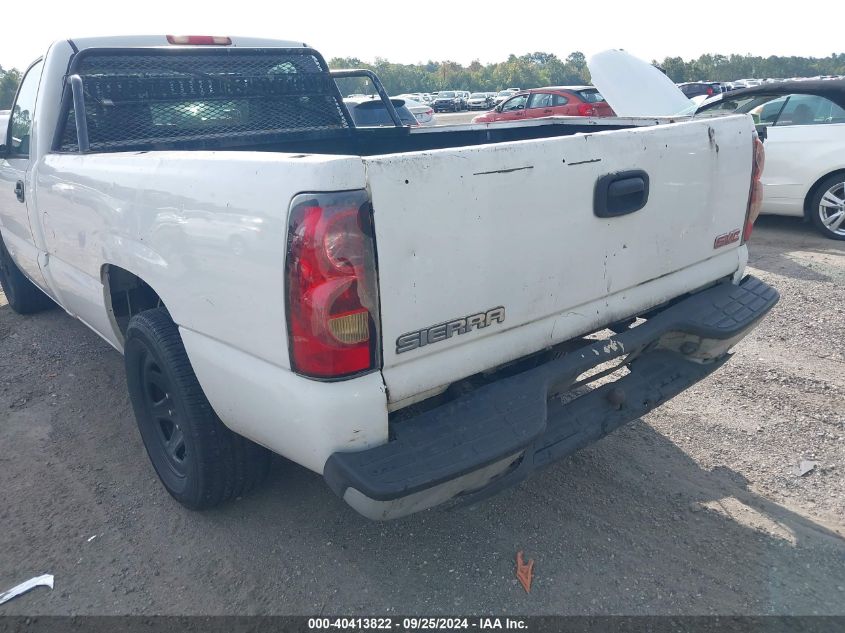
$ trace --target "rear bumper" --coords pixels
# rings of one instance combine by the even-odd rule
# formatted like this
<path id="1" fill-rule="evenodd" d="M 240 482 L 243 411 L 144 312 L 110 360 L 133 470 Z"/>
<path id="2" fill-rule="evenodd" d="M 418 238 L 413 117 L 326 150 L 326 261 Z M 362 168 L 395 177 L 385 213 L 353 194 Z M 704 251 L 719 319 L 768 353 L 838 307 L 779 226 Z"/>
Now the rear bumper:
<path id="1" fill-rule="evenodd" d="M 754 277 L 747 277 L 738 285 L 723 283 L 687 297 L 650 316 L 647 321 L 608 340 L 603 340 L 514 376 L 496 381 L 394 425 L 394 438 L 386 444 L 359 452 L 331 454 L 324 467 L 324 477 L 331 488 L 361 514 L 373 519 L 388 519 L 406 515 L 470 493 L 485 496 L 527 478 L 534 470 L 593 443 L 625 423 L 645 414 L 716 370 L 730 358 L 729 348 L 751 331 L 780 298 L 776 290 Z M 616 358 L 630 373 L 565 403 L 558 395 L 567 391 L 584 372 Z"/>

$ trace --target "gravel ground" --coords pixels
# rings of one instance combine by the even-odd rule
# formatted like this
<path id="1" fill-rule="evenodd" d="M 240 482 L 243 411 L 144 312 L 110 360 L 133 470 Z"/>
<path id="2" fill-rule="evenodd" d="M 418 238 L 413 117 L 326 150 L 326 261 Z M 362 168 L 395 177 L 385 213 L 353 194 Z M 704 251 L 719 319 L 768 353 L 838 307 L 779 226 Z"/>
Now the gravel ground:
<path id="1" fill-rule="evenodd" d="M 268 483 L 255 494 L 213 511 L 197 514 L 180 508 L 160 487 L 146 457 L 127 401 L 122 358 L 90 331 L 58 310 L 25 319 L 12 313 L 0 296 L 0 590 L 42 573 L 55 573 L 55 589 L 39 588 L 0 607 L 0 614 L 308 614 L 318 613 L 699 614 L 845 614 L 845 250 L 845 243 L 824 240 L 797 219 L 763 218 L 753 237 L 750 270 L 781 290 L 783 300 L 757 330 L 739 346 L 736 358 L 719 372 L 656 411 L 514 489 L 478 505 L 447 511 L 430 511 L 392 523 L 369 523 L 344 506 L 315 474 L 278 458 Z M 521 549 L 535 561 L 533 592 L 526 594 L 514 578 L 514 554 Z M 803 460 L 817 463 L 804 477 L 793 470 Z"/>

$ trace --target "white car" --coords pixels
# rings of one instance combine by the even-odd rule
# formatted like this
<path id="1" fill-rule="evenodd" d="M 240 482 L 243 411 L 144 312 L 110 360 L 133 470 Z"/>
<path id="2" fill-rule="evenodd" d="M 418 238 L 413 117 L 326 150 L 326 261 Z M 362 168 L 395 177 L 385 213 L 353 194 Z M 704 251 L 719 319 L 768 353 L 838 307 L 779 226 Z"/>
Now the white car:
<path id="1" fill-rule="evenodd" d="M 765 166 L 761 179 L 761 213 L 805 217 L 824 235 L 833 239 L 845 240 L 845 80 L 824 80 L 774 83 L 724 93 L 712 97 L 696 108 L 666 76 L 654 67 L 621 51 L 606 51 L 590 58 L 590 70 L 594 83 L 602 85 L 602 93 L 618 116 L 666 116 L 673 120 L 690 115 L 700 118 L 746 113 L 753 117 L 759 134 L 765 139 Z"/>
<path id="2" fill-rule="evenodd" d="M 735 91 L 710 99 L 697 110 L 696 117 L 738 113 L 751 114 L 760 130 L 765 128 L 766 165 L 762 176 L 763 190 L 762 213 L 788 216 L 807 217 L 822 234 L 832 239 L 845 240 L 845 80 L 816 80 L 762 85 L 758 87 Z"/>
<path id="3" fill-rule="evenodd" d="M 493 101 L 494 105 L 498 105 L 511 97 L 516 94 L 519 90 L 509 88 L 501 91 L 496 95 Z"/>
<path id="4" fill-rule="evenodd" d="M 489 93 L 481 92 L 477 92 L 471 94 L 467 101 L 467 106 L 469 110 L 490 110 L 493 104 L 493 98 L 489 97 Z"/>
<path id="5" fill-rule="evenodd" d="M 412 95 L 400 95 L 392 99 L 399 99 L 403 100 L 405 106 L 415 117 L 420 126 L 435 126 L 434 111 L 431 106 L 414 99 Z"/>

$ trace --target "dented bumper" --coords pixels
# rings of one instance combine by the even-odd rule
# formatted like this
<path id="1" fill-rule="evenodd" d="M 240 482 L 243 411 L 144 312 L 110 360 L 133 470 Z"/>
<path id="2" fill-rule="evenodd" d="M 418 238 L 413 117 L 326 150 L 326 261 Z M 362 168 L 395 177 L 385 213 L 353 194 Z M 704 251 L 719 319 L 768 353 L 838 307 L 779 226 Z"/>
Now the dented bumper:
<path id="1" fill-rule="evenodd" d="M 360 452 L 332 454 L 324 466 L 324 477 L 331 488 L 359 512 L 372 519 L 389 519 L 409 514 L 470 493 L 485 496 L 527 478 L 534 470 L 597 441 L 626 422 L 637 419 L 719 368 L 730 358 L 729 349 L 755 327 L 779 299 L 777 291 L 755 277 L 747 277 L 738 285 L 723 283 L 687 297 L 652 315 L 641 325 L 514 376 L 496 381 L 395 425 L 391 442 Z M 614 359 L 628 369 L 628 374 L 568 401 L 558 396 L 577 385 L 583 373 Z"/>

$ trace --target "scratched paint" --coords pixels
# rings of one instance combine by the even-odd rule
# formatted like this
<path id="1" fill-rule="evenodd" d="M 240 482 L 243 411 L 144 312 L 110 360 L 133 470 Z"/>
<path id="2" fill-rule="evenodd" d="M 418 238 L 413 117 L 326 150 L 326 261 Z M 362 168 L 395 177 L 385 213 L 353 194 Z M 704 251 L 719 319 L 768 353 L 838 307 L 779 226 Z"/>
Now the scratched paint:
<path id="1" fill-rule="evenodd" d="M 505 305 L 509 318 L 494 335 L 479 331 L 396 356 L 392 344 L 384 344 L 383 374 L 395 408 L 460 379 L 627 317 L 654 299 L 690 285 L 692 277 L 705 284 L 712 275 L 730 275 L 739 267 L 739 258 L 726 246 L 726 259 L 712 260 L 714 234 L 733 228 L 744 213 L 748 187 L 748 120 L 737 118 L 712 122 L 696 121 L 483 146 L 363 158 L 373 202 L 378 253 L 383 341 L 391 342 L 404 333 L 447 320 L 460 313 L 473 314 L 492 305 Z M 630 169 L 644 169 L 650 176 L 649 203 L 637 213 L 617 218 L 597 218 L 593 213 L 593 190 L 597 177 Z M 721 161 L 712 161 L 707 125 L 718 129 Z"/>

